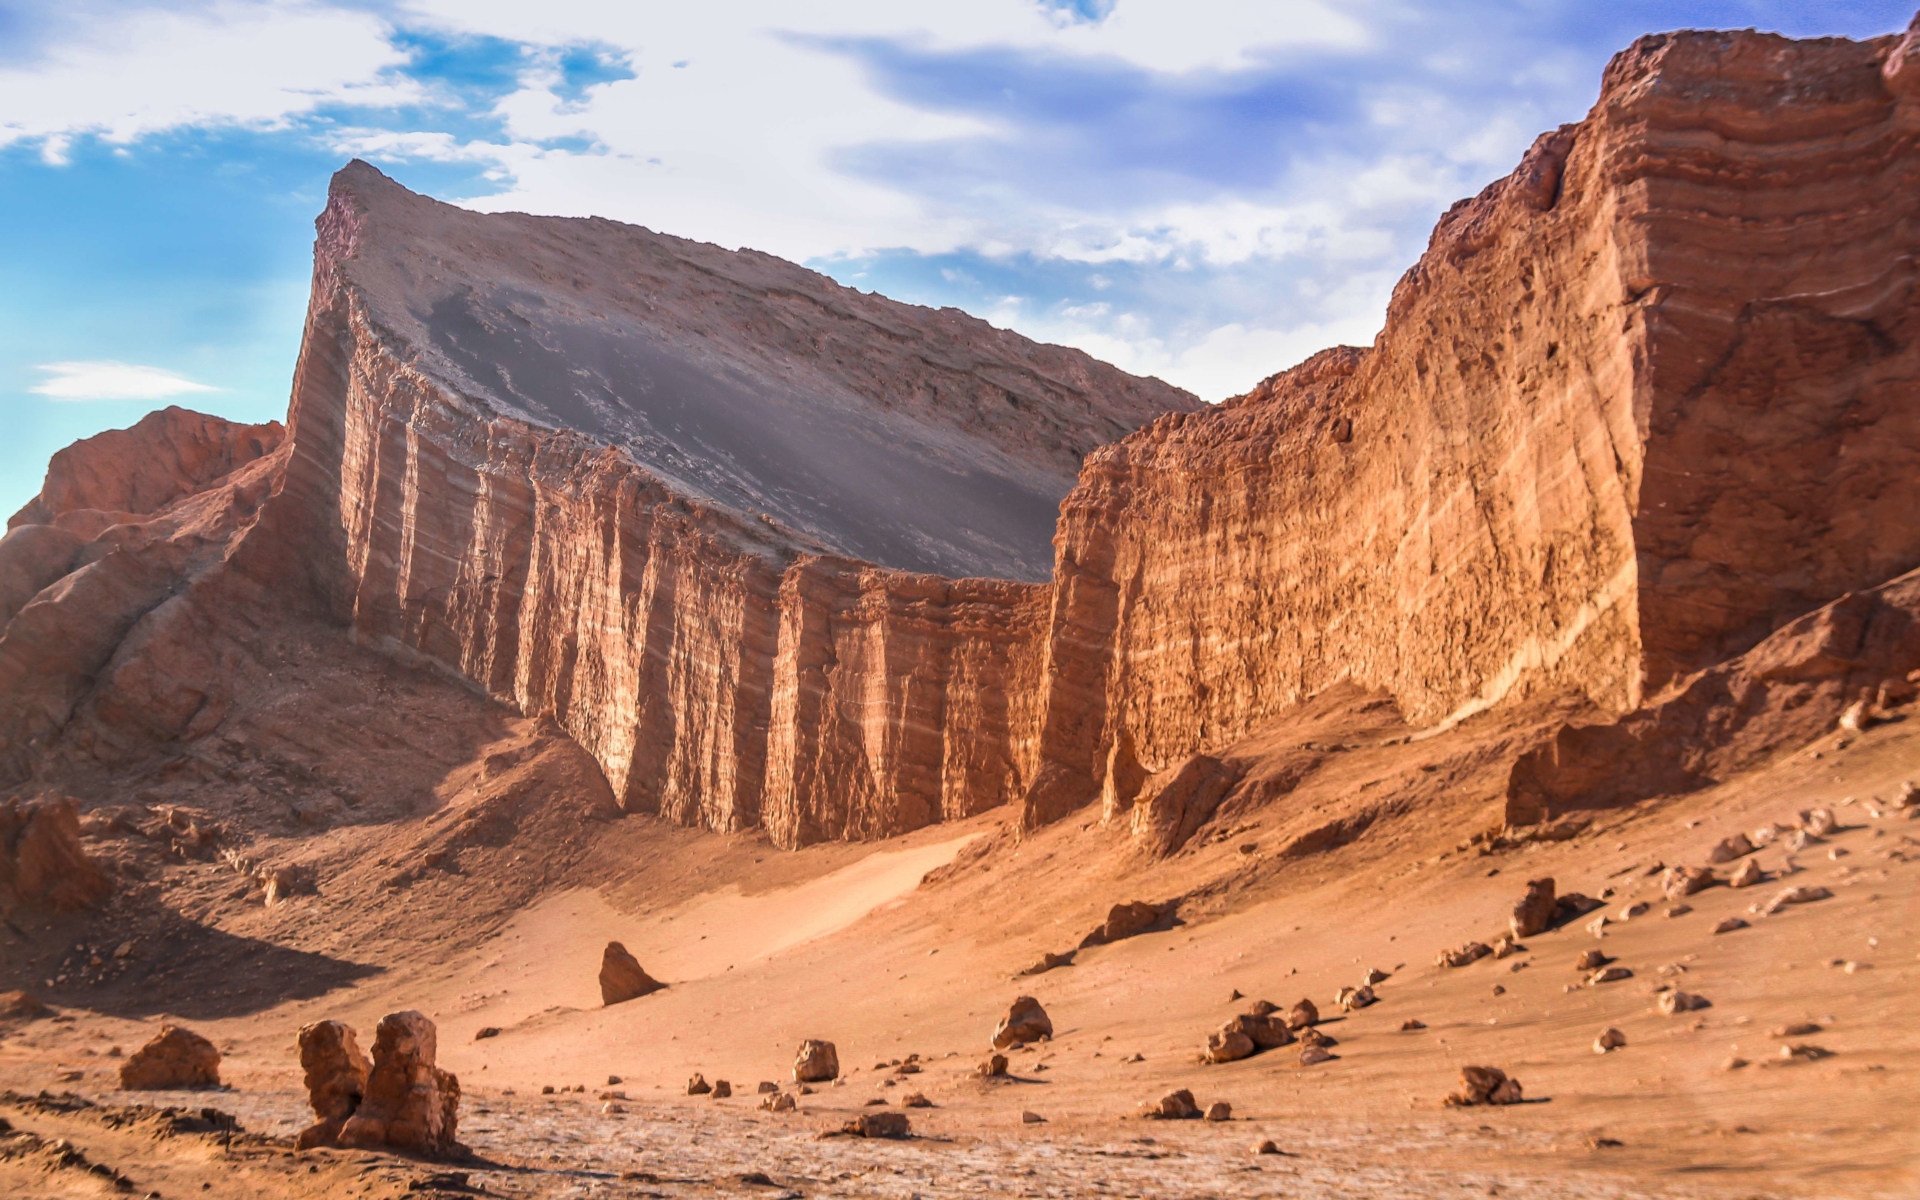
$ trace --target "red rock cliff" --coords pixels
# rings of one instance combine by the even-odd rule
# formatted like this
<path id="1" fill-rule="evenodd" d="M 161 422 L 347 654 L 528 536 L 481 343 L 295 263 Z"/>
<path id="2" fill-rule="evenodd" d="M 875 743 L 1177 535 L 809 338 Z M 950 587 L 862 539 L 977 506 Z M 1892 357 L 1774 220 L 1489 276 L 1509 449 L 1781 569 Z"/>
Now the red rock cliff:
<path id="1" fill-rule="evenodd" d="M 1903 73 L 1913 39 L 1794 41 L 1748 32 L 1650 36 L 1614 59 L 1588 119 L 1541 137 L 1515 173 L 1445 215 L 1426 254 L 1395 289 L 1384 331 L 1370 350 L 1333 350 L 1208 413 L 1172 415 L 1092 455 L 1063 509 L 1047 655 L 1041 757 L 1025 820 L 1039 824 L 1195 753 L 1224 747 L 1303 698 L 1344 679 L 1391 693 L 1414 723 L 1433 727 L 1533 691 L 1578 690 L 1603 712 L 1623 712 L 1688 673 L 1748 649 L 1777 627 L 1848 590 L 1875 585 L 1920 564 L 1920 511 L 1910 491 L 1920 453 L 1914 249 L 1920 236 L 1920 106 Z"/>

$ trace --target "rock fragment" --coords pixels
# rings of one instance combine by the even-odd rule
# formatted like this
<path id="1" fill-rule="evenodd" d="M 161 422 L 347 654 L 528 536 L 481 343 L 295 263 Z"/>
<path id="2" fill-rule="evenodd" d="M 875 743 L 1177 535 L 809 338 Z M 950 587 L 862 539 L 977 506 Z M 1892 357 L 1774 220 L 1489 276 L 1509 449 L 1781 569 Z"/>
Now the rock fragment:
<path id="1" fill-rule="evenodd" d="M 351 1027 L 340 1021 L 327 1020 L 303 1026 L 298 1032 L 297 1045 L 310 1107 L 315 1115 L 315 1122 L 296 1137 L 295 1148 L 300 1150 L 337 1144 L 341 1129 L 358 1108 L 366 1093 L 372 1063 L 357 1043 L 357 1035 Z"/>
<path id="2" fill-rule="evenodd" d="M 1305 1066 L 1315 1065 L 1332 1059 L 1333 1055 L 1323 1044 L 1304 1044 L 1298 1058 L 1300 1065 Z"/>
<path id="3" fill-rule="evenodd" d="M 1004 1054 L 994 1053 L 980 1063 L 976 1069 L 976 1074 L 985 1078 L 1001 1078 L 1006 1076 L 1008 1071 L 1008 1059 Z"/>
<path id="4" fill-rule="evenodd" d="M 1708 864 L 1722 864 L 1734 861 L 1753 852 L 1755 847 L 1745 833 L 1735 833 L 1723 839 L 1710 849 L 1707 855 Z"/>
<path id="5" fill-rule="evenodd" d="M 1251 1056 L 1256 1048 L 1251 1038 L 1240 1030 L 1230 1026 L 1209 1035 L 1203 1057 L 1209 1063 L 1222 1063 L 1235 1061 Z"/>
<path id="6" fill-rule="evenodd" d="M 1756 859 L 1748 858 L 1730 874 L 1727 883 L 1732 888 L 1744 888 L 1763 882 L 1766 878 L 1766 873 L 1760 866 Z"/>
<path id="7" fill-rule="evenodd" d="M 1282 1153 L 1277 1143 L 1270 1139 L 1264 1139 L 1255 1145 L 1253 1151 L 1254 1155 L 1277 1155 Z"/>
<path id="8" fill-rule="evenodd" d="M 1471 941 L 1453 949 L 1443 950 L 1437 955 L 1436 964 L 1443 967 L 1456 968 L 1466 966 L 1492 954 L 1492 949 L 1483 943 L 1476 941 Z"/>
<path id="9" fill-rule="evenodd" d="M 1141 1114 L 1151 1119 L 1194 1119 L 1202 1115 L 1190 1089 L 1179 1089 L 1144 1107 Z"/>
<path id="10" fill-rule="evenodd" d="M 1625 980 L 1631 978 L 1633 973 L 1629 969 L 1617 966 L 1610 966 L 1594 972 L 1590 975 L 1587 981 L 1590 985 L 1598 985 Z"/>
<path id="11" fill-rule="evenodd" d="M 1680 865 L 1668 868 L 1663 874 L 1661 886 L 1664 896 L 1670 901 L 1694 894 L 1711 886 L 1716 880 L 1714 872 L 1709 868 Z"/>
<path id="12" fill-rule="evenodd" d="M 1801 885 L 1785 889 L 1777 893 L 1757 910 L 1763 915 L 1774 915 L 1789 907 L 1830 898 L 1833 893 L 1826 887 L 1810 885 Z"/>
<path id="13" fill-rule="evenodd" d="M 1320 1018 L 1317 1008 L 1310 999 L 1302 998 L 1290 1010 L 1286 1020 L 1287 1027 L 1296 1031 L 1316 1025 Z"/>
<path id="14" fill-rule="evenodd" d="M 1716 935 L 1728 933 L 1749 927 L 1749 922 L 1737 916 L 1730 916 L 1717 923 L 1711 933 Z"/>
<path id="15" fill-rule="evenodd" d="M 759 1106 L 762 1110 L 777 1113 L 794 1112 L 798 1106 L 791 1095 L 777 1091 L 764 1096 Z"/>
<path id="16" fill-rule="evenodd" d="M 727 1099 L 731 1097 L 732 1093 L 730 1082 L 724 1079 L 717 1079 L 713 1082 L 710 1095 L 711 1099 L 716 1100 Z"/>
<path id="17" fill-rule="evenodd" d="M 911 1134 L 909 1118 L 905 1114 L 896 1112 L 861 1113 L 843 1127 L 844 1133 L 865 1138 L 905 1139 Z"/>
<path id="18" fill-rule="evenodd" d="M 696 1072 L 690 1078 L 686 1086 L 685 1095 L 703 1095 L 711 1093 L 713 1089 L 701 1073 Z"/>
<path id="19" fill-rule="evenodd" d="M 1624 1047 L 1628 1042 L 1623 1032 L 1616 1028 L 1609 1027 L 1596 1037 L 1593 1046 L 1595 1052 L 1603 1054 L 1608 1053 L 1615 1049 Z"/>
<path id="20" fill-rule="evenodd" d="M 666 985 L 648 975 L 620 942 L 609 942 L 604 950 L 599 979 L 604 1005 L 610 1006 L 662 990 Z"/>
<path id="21" fill-rule="evenodd" d="M 1525 894 L 1513 907 L 1509 921 L 1512 937 L 1519 939 L 1538 935 L 1550 928 L 1556 913 L 1555 881 L 1551 878 L 1528 880 Z"/>
<path id="22" fill-rule="evenodd" d="M 1111 943 L 1144 932 L 1167 915 L 1165 906 L 1138 901 L 1112 905 L 1106 920 L 1083 938 L 1079 948 Z"/>
<path id="23" fill-rule="evenodd" d="M 1799 830 L 1814 838 L 1823 838 L 1828 836 L 1837 828 L 1837 820 L 1832 810 L 1824 807 L 1814 807 L 1797 813 L 1797 825 Z"/>
<path id="24" fill-rule="evenodd" d="M 780 1090 L 779 1086 L 771 1081 L 760 1081 L 757 1085 L 756 1090 L 757 1094 L 764 1095 L 777 1094 Z"/>
<path id="25" fill-rule="evenodd" d="M 902 1107 L 911 1108 L 933 1108 L 932 1102 L 922 1093 L 915 1092 L 908 1094 L 902 1098 L 901 1103 Z"/>
<path id="26" fill-rule="evenodd" d="M 1223 1122 L 1231 1120 L 1232 1109 L 1230 1103 L 1223 1101 L 1216 1101 L 1207 1108 L 1203 1119 L 1212 1122 Z"/>
<path id="27" fill-rule="evenodd" d="M 1778 1038 L 1799 1037 L 1809 1036 L 1823 1031 L 1823 1026 L 1817 1023 L 1809 1021 L 1800 1021 L 1786 1024 L 1771 1030 L 1769 1036 Z"/>
<path id="28" fill-rule="evenodd" d="M 1665 1015 L 1672 1015 L 1711 1007 L 1711 1002 L 1704 997 L 1676 989 L 1662 994 L 1656 1003 L 1657 1010 Z"/>
<path id="29" fill-rule="evenodd" d="M 1575 968 L 1580 971 L 1587 972 L 1599 969 L 1612 960 L 1600 949 L 1591 949 L 1582 953 L 1576 961 Z"/>
<path id="30" fill-rule="evenodd" d="M 1463 1066 L 1461 1070 L 1461 1088 L 1446 1099 L 1449 1106 L 1508 1105 L 1519 1103 L 1522 1098 L 1522 1088 L 1518 1080 L 1511 1078 L 1498 1068 L 1479 1066 Z"/>
<path id="31" fill-rule="evenodd" d="M 220 1053 L 211 1041 L 183 1027 L 167 1024 L 144 1046 L 126 1059 L 119 1069 L 120 1087 L 125 1090 L 169 1090 L 219 1087 Z"/>

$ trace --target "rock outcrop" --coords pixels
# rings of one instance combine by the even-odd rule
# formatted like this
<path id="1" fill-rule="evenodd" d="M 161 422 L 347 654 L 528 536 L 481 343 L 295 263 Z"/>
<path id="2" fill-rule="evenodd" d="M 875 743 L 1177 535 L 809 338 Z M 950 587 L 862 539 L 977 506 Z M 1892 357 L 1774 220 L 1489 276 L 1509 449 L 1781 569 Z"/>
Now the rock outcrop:
<path id="1" fill-rule="evenodd" d="M 24 803 L 10 800 L 0 803 L 0 916 L 22 907 L 47 907 L 59 910 L 73 910 L 96 904 L 112 893 L 112 882 L 83 849 L 77 807 L 71 799 L 55 799 Z"/>
<path id="2" fill-rule="evenodd" d="M 604 1005 L 617 1004 L 664 989 L 667 985 L 649 976 L 630 952 L 620 942 L 609 942 L 604 950 L 599 982 Z"/>
<path id="3" fill-rule="evenodd" d="M 430 1158 L 454 1157 L 465 1151 L 456 1139 L 460 1090 L 456 1076 L 437 1067 L 437 1032 L 433 1022 L 422 1013 L 410 1010 L 386 1015 L 377 1027 L 365 1095 L 338 1133 L 340 1146 L 378 1150 L 388 1149 Z"/>
<path id="4" fill-rule="evenodd" d="M 156 1036 L 126 1059 L 119 1068 L 119 1086 L 126 1090 L 162 1090 L 216 1088 L 220 1086 L 219 1070 L 221 1054 L 210 1040 L 183 1027 L 169 1024 L 163 1026 Z"/>
<path id="5" fill-rule="evenodd" d="M 1784 623 L 1920 566 L 1920 519 L 1904 485 L 1920 462 L 1920 336 L 1913 317 L 1920 154 L 1908 65 L 1891 41 L 1795 40 L 1751 32 L 1651 35 L 1613 59 L 1587 119 L 1541 136 L 1513 174 L 1452 208 L 1396 291 L 1373 347 L 1332 349 L 1209 411 L 1171 414 L 1091 456 L 1062 510 L 1041 702 L 1040 756 L 1023 814 L 1030 828 L 1101 797 L 1108 813 L 1127 813 L 1148 778 L 1232 744 L 1306 698 L 1343 680 L 1390 694 L 1413 724 L 1435 728 L 1528 695 L 1575 693 L 1603 717 L 1624 714 L 1698 671 L 1750 650 Z M 1514 804 L 1515 820 L 1537 820 L 1562 802 L 1550 782 L 1541 801 Z"/>

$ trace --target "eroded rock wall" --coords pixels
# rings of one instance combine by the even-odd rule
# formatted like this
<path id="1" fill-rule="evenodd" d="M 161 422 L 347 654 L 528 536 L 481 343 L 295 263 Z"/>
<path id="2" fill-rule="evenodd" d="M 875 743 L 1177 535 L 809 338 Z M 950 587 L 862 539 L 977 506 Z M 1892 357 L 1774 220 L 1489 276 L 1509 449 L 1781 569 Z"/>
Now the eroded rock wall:
<path id="1" fill-rule="evenodd" d="M 1920 462 L 1920 358 L 1912 284 L 1920 174 L 1912 100 L 1897 102 L 1881 71 L 1895 40 L 1798 42 L 1754 33 L 1683 33 L 1643 39 L 1609 66 L 1599 103 L 1585 121 L 1541 137 L 1516 172 L 1444 216 L 1423 259 L 1399 283 L 1374 347 L 1331 351 L 1208 413 L 1172 415 L 1093 455 L 1062 511 L 1039 762 L 1025 817 L 1036 825 L 1199 752 L 1225 747 L 1297 701 L 1343 679 L 1392 694 L 1415 725 L 1434 727 L 1538 690 L 1579 691 L 1601 712 L 1621 713 L 1694 668 L 1738 653 L 1809 608 L 1920 564 L 1920 517 L 1907 486 Z"/>

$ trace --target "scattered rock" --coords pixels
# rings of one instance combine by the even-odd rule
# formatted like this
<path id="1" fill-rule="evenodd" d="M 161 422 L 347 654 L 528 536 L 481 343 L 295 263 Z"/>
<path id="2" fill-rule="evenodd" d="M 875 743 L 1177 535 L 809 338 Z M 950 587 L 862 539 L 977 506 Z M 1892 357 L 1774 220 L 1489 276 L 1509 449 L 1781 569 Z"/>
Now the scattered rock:
<path id="1" fill-rule="evenodd" d="M 1731 932 L 1750 927 L 1748 921 L 1736 916 L 1729 916 L 1716 924 L 1711 933 L 1717 935 Z"/>
<path id="2" fill-rule="evenodd" d="M 1150 1104 L 1142 1110 L 1142 1115 L 1151 1119 L 1193 1119 L 1202 1116 L 1190 1089 L 1179 1089 L 1164 1096 L 1156 1103 Z"/>
<path id="3" fill-rule="evenodd" d="M 1549 930 L 1556 916 L 1555 881 L 1551 877 L 1527 881 L 1525 895 L 1513 906 L 1509 923 L 1514 939 L 1535 936 Z"/>
<path id="4" fill-rule="evenodd" d="M 1587 981 L 1591 985 L 1597 985 L 1620 981 L 1631 978 L 1633 974 L 1631 970 L 1617 966 L 1608 966 L 1591 974 Z"/>
<path id="5" fill-rule="evenodd" d="M 127 1059 L 119 1069 L 120 1087 L 125 1090 L 169 1090 L 219 1087 L 220 1053 L 211 1041 L 183 1027 L 166 1024 L 156 1036 Z"/>
<path id="6" fill-rule="evenodd" d="M 616 1102 L 607 1102 L 602 1105 L 601 1111 L 603 1115 L 618 1115 L 625 1114 L 628 1110 L 624 1105 Z"/>
<path id="7" fill-rule="evenodd" d="M 910 1136 L 910 1120 L 904 1113 L 890 1112 L 861 1113 L 843 1127 L 843 1132 L 865 1138 L 905 1139 Z"/>
<path id="8" fill-rule="evenodd" d="M 1744 888 L 1763 882 L 1766 878 L 1766 873 L 1755 859 L 1748 858 L 1730 874 L 1727 882 L 1731 888 Z"/>
<path id="9" fill-rule="evenodd" d="M 1426 1029 L 1427 1025 L 1424 1022 L 1417 1019 L 1410 1018 L 1402 1022 L 1400 1027 L 1401 1031 L 1414 1031 Z"/>
<path id="10" fill-rule="evenodd" d="M 976 1074 L 985 1078 L 1006 1077 L 1008 1067 L 1008 1059 L 1004 1054 L 994 1053 L 980 1063 L 976 1069 Z"/>
<path id="11" fill-rule="evenodd" d="M 1788 907 L 1830 898 L 1833 894 L 1825 886 L 1801 885 L 1782 890 L 1767 901 L 1759 910 L 1764 915 L 1774 915 Z"/>
<path id="12" fill-rule="evenodd" d="M 666 985 L 650 977 L 620 942 L 609 942 L 605 948 L 599 979 L 604 1005 L 617 1004 L 662 990 Z"/>
<path id="13" fill-rule="evenodd" d="M 1481 942 L 1471 941 L 1457 948 L 1441 951 L 1436 960 L 1437 965 L 1452 968 L 1463 967 L 1492 954 L 1491 948 Z"/>
<path id="14" fill-rule="evenodd" d="M 777 1113 L 794 1112 L 797 1108 L 797 1103 L 790 1094 L 776 1092 L 763 1097 L 759 1106 L 762 1110 Z"/>
<path id="15" fill-rule="evenodd" d="M 1281 1151 L 1277 1144 L 1271 1139 L 1262 1139 L 1253 1149 L 1254 1155 L 1279 1155 Z"/>
<path id="16" fill-rule="evenodd" d="M 713 1089 L 701 1073 L 696 1073 L 690 1077 L 685 1090 L 687 1095 L 703 1095 L 711 1093 Z"/>
<path id="17" fill-rule="evenodd" d="M 434 1023 L 421 1012 L 410 1010 L 386 1015 L 377 1027 L 365 1097 L 339 1132 L 341 1146 L 374 1150 L 389 1149 L 435 1159 L 465 1152 L 456 1140 L 460 1088 L 456 1076 L 437 1067 L 437 1035 Z"/>
<path id="18" fill-rule="evenodd" d="M 761 1095 L 767 1095 L 779 1093 L 780 1089 L 778 1085 L 770 1081 L 760 1081 L 757 1085 L 756 1092 Z"/>
<path id="19" fill-rule="evenodd" d="M 1663 874 L 1661 886 L 1664 895 L 1671 900 L 1691 895 L 1710 887 L 1717 880 L 1711 868 L 1683 866 L 1669 867 Z"/>
<path id="20" fill-rule="evenodd" d="M 1649 903 L 1642 901 L 1631 903 L 1618 910 L 1617 919 L 1623 922 L 1630 921 L 1646 914 L 1652 908 Z"/>
<path id="21" fill-rule="evenodd" d="M 1320 1019 L 1317 1008 L 1310 999 L 1302 998 L 1290 1010 L 1285 1023 L 1290 1029 L 1299 1030 L 1311 1027 L 1317 1024 Z"/>
<path id="22" fill-rule="evenodd" d="M 1203 1057 L 1208 1063 L 1222 1063 L 1234 1061 L 1251 1056 L 1256 1048 L 1251 1038 L 1245 1033 L 1230 1026 L 1209 1035 Z"/>
<path id="23" fill-rule="evenodd" d="M 1593 1047 L 1597 1053 L 1606 1054 L 1615 1049 L 1624 1047 L 1628 1042 L 1623 1032 L 1616 1028 L 1608 1027 L 1594 1040 Z"/>
<path id="24" fill-rule="evenodd" d="M 1007 1015 L 996 1025 L 990 1044 L 996 1049 L 1006 1049 L 1052 1037 L 1053 1026 L 1041 1004 L 1032 996 L 1020 996 L 1014 1001 Z"/>
<path id="25" fill-rule="evenodd" d="M 1750 1065 L 1749 1060 L 1736 1056 L 1724 1060 L 1720 1068 L 1724 1071 L 1733 1071 L 1745 1068 Z"/>
<path id="26" fill-rule="evenodd" d="M 1707 861 L 1711 864 L 1722 864 L 1734 861 L 1753 852 L 1755 847 L 1744 833 L 1736 833 L 1720 840 L 1707 854 Z"/>
<path id="27" fill-rule="evenodd" d="M 1027 977 L 1042 974 L 1051 970 L 1072 965 L 1076 951 L 1069 951 L 1063 954 L 1057 954 L 1047 951 L 1039 961 L 1017 973 L 1018 977 Z"/>
<path id="28" fill-rule="evenodd" d="M 1781 1047 L 1779 1058 L 1783 1063 L 1794 1063 L 1818 1060 L 1833 1056 L 1833 1052 L 1823 1047 L 1812 1044 L 1799 1044 Z"/>
<path id="29" fill-rule="evenodd" d="M 1446 1103 L 1451 1106 L 1508 1105 L 1519 1103 L 1523 1097 L 1520 1083 L 1497 1068 L 1464 1065 L 1461 1069 L 1461 1089 L 1447 1098 Z"/>
<path id="30" fill-rule="evenodd" d="M 476 1031 L 474 1038 L 475 1041 L 495 1038 L 501 1035 L 502 1031 L 500 1027 L 489 1026 L 485 1026 Z"/>
<path id="31" fill-rule="evenodd" d="M 794 1081 L 805 1083 L 829 1082 L 839 1075 L 839 1066 L 836 1047 L 832 1042 L 811 1038 L 803 1041 L 797 1051 L 792 1070 Z"/>
<path id="32" fill-rule="evenodd" d="M 1390 973 L 1374 968 L 1369 968 L 1363 978 L 1363 983 L 1368 986 L 1383 982 L 1390 978 Z"/>
<path id="33" fill-rule="evenodd" d="M 367 1091 L 372 1062 L 358 1045 L 356 1032 L 342 1021 L 328 1020 L 303 1026 L 298 1032 L 297 1043 L 309 1103 L 317 1120 L 296 1137 L 295 1149 L 336 1145 L 343 1125 L 356 1113 Z"/>
<path id="34" fill-rule="evenodd" d="M 1231 1120 L 1232 1109 L 1230 1103 L 1223 1101 L 1216 1101 L 1207 1108 L 1204 1119 L 1211 1122 L 1223 1122 Z"/>
<path id="35" fill-rule="evenodd" d="M 1323 1044 L 1305 1044 L 1299 1054 L 1299 1063 L 1303 1066 L 1309 1066 L 1330 1060 L 1334 1057 Z"/>
<path id="36" fill-rule="evenodd" d="M 1594 936 L 1603 938 L 1607 936 L 1604 929 L 1611 923 L 1609 918 L 1604 913 L 1596 916 L 1586 926 L 1586 930 Z"/>
<path id="37" fill-rule="evenodd" d="M 1658 1011 L 1666 1015 L 1676 1015 L 1683 1012 L 1694 1011 L 1711 1007 L 1711 1002 L 1704 997 L 1676 989 L 1662 994 L 1656 1004 Z"/>
<path id="38" fill-rule="evenodd" d="M 1823 1026 L 1817 1023 L 1809 1021 L 1802 1021 L 1789 1023 L 1771 1030 L 1769 1036 L 1780 1038 L 1809 1036 L 1823 1031 Z"/>
<path id="39" fill-rule="evenodd" d="M 1256 1016 L 1267 1016 L 1279 1010 L 1278 1006 L 1269 1001 L 1263 999 L 1257 1001 L 1250 1007 L 1249 1012 Z"/>
<path id="40" fill-rule="evenodd" d="M 1838 728 L 1853 733 L 1862 732 L 1877 722 L 1872 705 L 1867 699 L 1855 700 L 1846 708 L 1837 719 Z"/>
<path id="41" fill-rule="evenodd" d="M 1797 813 L 1798 829 L 1811 837 L 1822 838 L 1829 836 L 1837 827 L 1837 820 L 1834 813 L 1826 807 L 1814 807 Z"/>
<path id="42" fill-rule="evenodd" d="M 1555 924 L 1565 923 L 1603 907 L 1604 901 L 1575 892 L 1565 894 L 1556 899 Z"/>
<path id="43" fill-rule="evenodd" d="M 902 1098 L 901 1103 L 902 1107 L 911 1108 L 930 1108 L 934 1105 L 924 1094 L 916 1092 L 908 1094 Z"/>
<path id="44" fill-rule="evenodd" d="M 1581 971 L 1591 971 L 1599 969 L 1612 961 L 1610 957 L 1598 949 L 1591 949 L 1582 953 L 1576 961 L 1575 968 Z"/>
<path id="45" fill-rule="evenodd" d="M 1301 1044 L 1325 1047 L 1331 1047 L 1338 1044 L 1336 1040 L 1315 1026 L 1302 1031 L 1299 1039 Z"/>
<path id="46" fill-rule="evenodd" d="M 716 1079 L 713 1083 L 710 1098 L 714 1100 L 718 1100 L 730 1098 L 732 1094 L 730 1082 L 723 1079 Z"/>
<path id="47" fill-rule="evenodd" d="M 1692 906 L 1683 903 L 1669 906 L 1663 915 L 1668 919 L 1678 918 L 1693 912 Z"/>

